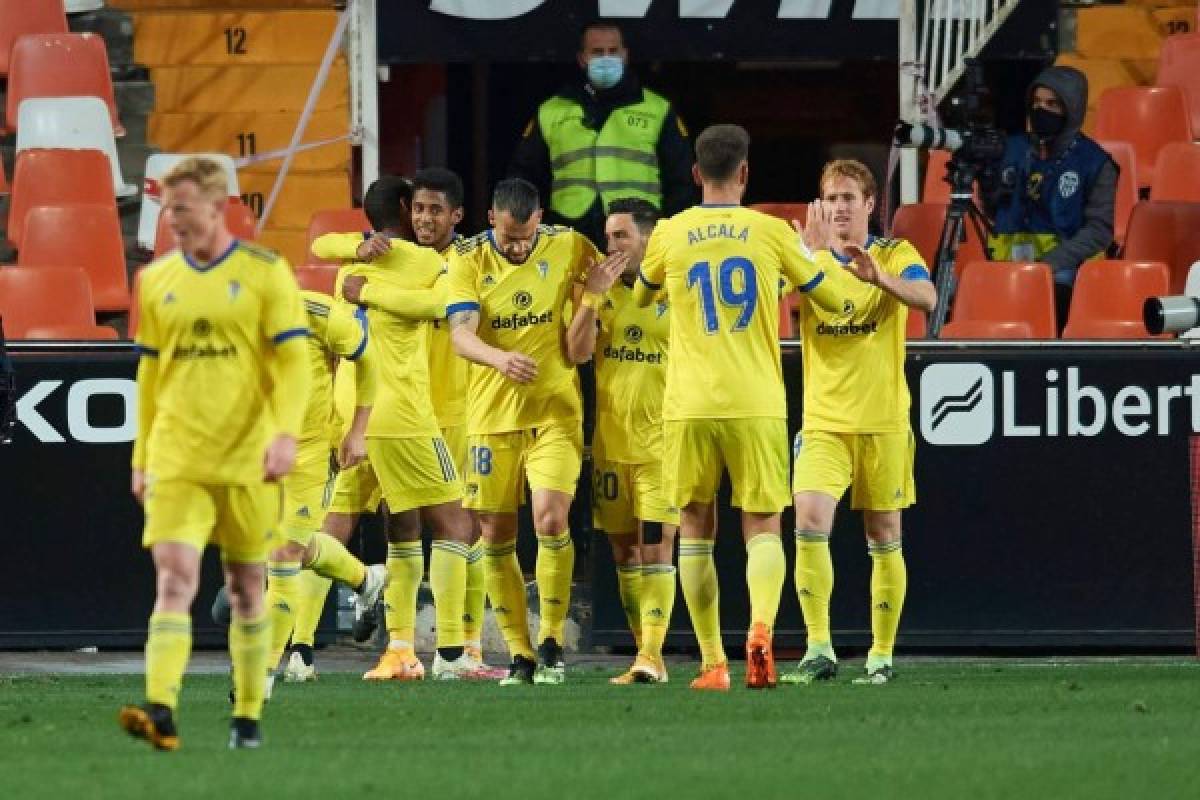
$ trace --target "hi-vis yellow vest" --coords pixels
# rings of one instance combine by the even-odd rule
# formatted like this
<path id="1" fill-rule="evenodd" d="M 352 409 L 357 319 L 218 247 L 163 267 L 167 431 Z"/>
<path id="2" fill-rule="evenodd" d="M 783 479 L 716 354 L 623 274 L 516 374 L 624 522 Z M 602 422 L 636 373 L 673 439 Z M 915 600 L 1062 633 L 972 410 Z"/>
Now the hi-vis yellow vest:
<path id="1" fill-rule="evenodd" d="M 574 100 L 558 96 L 548 99 L 539 107 L 538 122 L 549 151 L 552 174 L 550 209 L 563 217 L 574 219 L 583 217 L 599 195 L 605 208 L 614 200 L 626 197 L 640 198 L 662 208 L 660 173 L 656 151 L 660 133 L 669 112 L 669 103 L 656 93 L 643 89 L 643 99 L 638 103 L 614 109 L 599 132 L 583 125 L 584 109 Z"/>

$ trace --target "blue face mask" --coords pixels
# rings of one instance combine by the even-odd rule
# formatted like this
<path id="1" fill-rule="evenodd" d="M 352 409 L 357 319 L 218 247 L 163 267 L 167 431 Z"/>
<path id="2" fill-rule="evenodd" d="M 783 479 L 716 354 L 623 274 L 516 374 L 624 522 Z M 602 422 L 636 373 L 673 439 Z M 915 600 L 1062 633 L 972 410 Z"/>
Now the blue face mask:
<path id="1" fill-rule="evenodd" d="M 589 60 L 587 64 L 587 75 L 593 86 L 602 90 L 611 88 L 617 85 L 623 76 L 624 64 L 621 58 L 617 56 L 598 56 Z"/>

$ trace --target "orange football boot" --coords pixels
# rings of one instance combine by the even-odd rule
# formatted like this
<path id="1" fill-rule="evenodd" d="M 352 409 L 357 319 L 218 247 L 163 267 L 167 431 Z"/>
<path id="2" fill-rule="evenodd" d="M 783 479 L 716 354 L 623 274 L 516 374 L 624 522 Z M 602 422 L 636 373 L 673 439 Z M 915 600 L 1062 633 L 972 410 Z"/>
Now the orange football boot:
<path id="1" fill-rule="evenodd" d="M 751 627 L 746 644 L 746 686 L 752 689 L 775 688 L 777 684 L 777 674 L 773 654 L 771 633 L 764 623 L 758 622 Z"/>
<path id="2" fill-rule="evenodd" d="M 404 651 L 388 648 L 381 656 L 377 665 L 363 675 L 363 680 L 372 681 L 396 680 L 403 681 L 416 681 L 424 679 L 425 673 L 423 665 L 411 650 Z"/>
<path id="3" fill-rule="evenodd" d="M 730 677 L 727 663 L 722 663 L 711 667 L 703 666 L 700 673 L 690 684 L 690 688 L 697 690 L 726 691 L 730 690 Z"/>

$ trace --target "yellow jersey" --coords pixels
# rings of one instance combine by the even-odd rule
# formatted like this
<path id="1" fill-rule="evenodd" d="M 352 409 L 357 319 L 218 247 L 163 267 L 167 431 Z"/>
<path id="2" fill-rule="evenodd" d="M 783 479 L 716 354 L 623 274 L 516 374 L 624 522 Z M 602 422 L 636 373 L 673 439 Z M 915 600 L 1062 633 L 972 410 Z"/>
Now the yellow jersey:
<path id="1" fill-rule="evenodd" d="M 334 410 L 333 387 L 334 370 L 339 359 L 357 362 L 355 374 L 359 381 L 351 401 L 351 406 L 372 406 L 376 389 L 373 366 L 367 355 L 369 338 L 366 311 L 336 300 L 320 292 L 301 291 L 310 332 L 307 349 L 311 387 L 305 411 L 301 442 L 314 441 L 334 442 L 338 433 Z"/>
<path id="2" fill-rule="evenodd" d="M 699 205 L 658 223 L 648 243 L 635 296 L 643 299 L 664 290 L 671 306 L 670 325 L 671 358 L 668 363 L 662 415 L 665 420 L 769 417 L 786 419 L 786 402 L 778 338 L 780 278 L 785 278 L 823 304 L 839 303 L 837 293 L 802 249 L 796 234 L 786 222 L 737 205 Z"/>
<path id="3" fill-rule="evenodd" d="M 831 275 L 842 274 L 848 303 L 841 313 L 832 313 L 805 303 L 800 304 L 804 397 L 804 429 L 850 433 L 882 433 L 908 430 L 910 397 L 904 370 L 908 306 L 878 287 L 858 280 L 847 272 L 840 257 L 828 250 L 816 254 L 818 266 Z M 906 240 L 868 237 L 867 251 L 884 271 L 908 280 L 930 280 L 929 271 L 919 252 Z"/>
<path id="4" fill-rule="evenodd" d="M 523 264 L 512 264 L 496 247 L 491 230 L 456 243 L 449 259 L 449 287 L 447 297 L 447 317 L 462 311 L 479 312 L 478 337 L 488 345 L 507 351 L 518 351 L 538 362 L 538 376 L 530 384 L 517 384 L 495 370 L 474 365 L 469 372 L 468 409 L 468 434 L 502 433 L 539 427 L 549 422 L 578 420 L 583 416 L 577 372 L 564 353 L 563 334 L 571 312 L 574 289 L 599 253 L 589 240 L 567 227 L 540 225 L 530 255 Z"/>
<path id="5" fill-rule="evenodd" d="M 618 281 L 606 295 L 597 313 L 599 325 L 595 354 L 597 411 L 596 422 L 596 448 L 607 461 L 635 464 L 659 462 L 662 456 L 662 405 L 666 380 L 670 322 L 666 302 L 658 302 L 644 309 L 633 302 L 631 288 Z"/>
<path id="6" fill-rule="evenodd" d="M 236 239 L 225 252 L 208 264 L 199 264 L 177 250 L 148 266 L 143 273 L 137 298 L 140 319 L 136 339 L 142 355 L 153 360 L 153 371 L 139 390 L 139 429 L 133 453 L 133 468 L 143 469 L 156 480 L 183 480 L 213 484 L 249 484 L 262 482 L 264 452 L 271 439 L 280 432 L 299 436 L 309 384 L 301 349 L 296 349 L 295 370 L 277 370 L 284 361 L 283 348 L 303 348 L 308 332 L 300 294 L 288 262 L 273 252 Z"/>
<path id="7" fill-rule="evenodd" d="M 434 412 L 440 426 L 446 428 L 462 425 L 466 420 L 466 398 L 468 374 L 470 362 L 458 356 L 453 347 L 449 326 L 445 319 L 433 320 L 430 347 L 430 361 L 429 365 L 431 393 Z M 455 245 L 454 241 L 441 253 L 444 258 L 448 258 Z M 445 283 L 448 276 L 447 269 L 439 283 Z"/>

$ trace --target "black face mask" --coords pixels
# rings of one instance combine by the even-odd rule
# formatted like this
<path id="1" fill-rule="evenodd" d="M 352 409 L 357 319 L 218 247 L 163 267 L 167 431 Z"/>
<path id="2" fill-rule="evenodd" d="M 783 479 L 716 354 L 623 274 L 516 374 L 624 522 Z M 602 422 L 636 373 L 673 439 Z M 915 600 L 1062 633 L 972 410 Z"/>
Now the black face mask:
<path id="1" fill-rule="evenodd" d="M 1043 141 L 1051 140 L 1061 133 L 1066 124 L 1066 115 L 1039 108 L 1032 108 L 1029 112 L 1029 119 L 1031 130 L 1036 137 Z"/>

